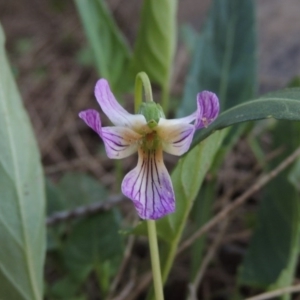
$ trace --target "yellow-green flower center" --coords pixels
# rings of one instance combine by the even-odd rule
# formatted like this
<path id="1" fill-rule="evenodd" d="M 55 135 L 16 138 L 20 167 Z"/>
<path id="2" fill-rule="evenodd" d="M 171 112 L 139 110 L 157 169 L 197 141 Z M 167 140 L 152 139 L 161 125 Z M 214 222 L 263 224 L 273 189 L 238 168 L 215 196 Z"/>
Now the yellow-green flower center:
<path id="1" fill-rule="evenodd" d="M 156 150 L 159 146 L 160 144 L 160 140 L 158 135 L 156 131 L 151 131 L 151 132 L 144 135 L 142 139 L 142 144 L 141 148 L 145 151 L 146 150 Z"/>

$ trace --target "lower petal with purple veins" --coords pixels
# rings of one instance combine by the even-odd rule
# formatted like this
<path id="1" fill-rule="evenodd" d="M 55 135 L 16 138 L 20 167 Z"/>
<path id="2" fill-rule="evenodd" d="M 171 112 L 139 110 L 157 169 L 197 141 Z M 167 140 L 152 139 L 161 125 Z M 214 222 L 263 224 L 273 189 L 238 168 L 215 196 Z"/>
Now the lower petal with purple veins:
<path id="1" fill-rule="evenodd" d="M 132 200 L 140 217 L 143 219 L 157 219 L 175 211 L 175 198 L 171 179 L 163 162 L 163 158 L 162 149 L 144 151 L 139 149 L 139 156 L 136 168 L 129 172 L 125 177 L 122 183 L 122 190 L 123 194 Z"/>

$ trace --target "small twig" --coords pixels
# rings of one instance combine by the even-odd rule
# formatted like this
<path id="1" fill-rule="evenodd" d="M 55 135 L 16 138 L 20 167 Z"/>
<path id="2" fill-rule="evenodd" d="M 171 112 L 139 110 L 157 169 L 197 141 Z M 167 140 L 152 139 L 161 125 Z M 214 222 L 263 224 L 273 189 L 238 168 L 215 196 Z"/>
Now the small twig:
<path id="1" fill-rule="evenodd" d="M 201 282 L 205 272 L 210 263 L 218 249 L 221 243 L 228 226 L 228 219 L 227 219 L 222 222 L 221 227 L 221 228 L 211 247 L 204 258 L 202 262 L 201 266 L 196 275 L 193 283 L 190 284 L 189 287 L 191 293 L 190 297 L 190 300 L 197 299 L 196 293 L 197 289 Z"/>
<path id="2" fill-rule="evenodd" d="M 117 297 L 113 298 L 113 300 L 123 300 L 127 298 L 128 296 L 132 291 L 135 287 L 136 282 L 134 281 L 136 280 L 131 280 L 122 291 Z"/>
<path id="3" fill-rule="evenodd" d="M 246 298 L 246 300 L 262 300 L 269 299 L 289 293 L 288 294 L 299 292 L 300 292 L 300 284 L 298 285 L 286 287 L 276 290 L 269 292 L 263 293 L 254 297 Z"/>
<path id="4" fill-rule="evenodd" d="M 197 300 L 197 290 L 211 261 L 214 257 L 223 239 L 229 224 L 230 219 L 229 215 L 228 218 L 224 219 L 219 225 L 219 231 L 213 241 L 211 245 L 203 259 L 194 279 L 189 285 L 190 293 L 189 299 L 192 300 Z M 223 197 L 221 200 L 222 208 L 226 207 L 228 204 L 230 200 L 231 196 L 231 194 L 227 196 L 229 197 Z"/>
<path id="5" fill-rule="evenodd" d="M 127 264 L 130 258 L 131 254 L 135 239 L 135 236 L 130 236 L 127 244 L 122 262 L 117 274 L 110 287 L 108 299 L 110 299 L 112 294 L 114 293 L 123 275 Z"/>
<path id="6" fill-rule="evenodd" d="M 300 146 L 289 156 L 280 164 L 273 170 L 269 173 L 263 176 L 256 182 L 244 193 L 239 197 L 231 204 L 229 205 L 208 222 L 192 235 L 192 236 L 182 243 L 177 253 L 177 255 L 182 252 L 186 249 L 197 239 L 217 224 L 222 220 L 226 218 L 228 214 L 235 210 L 236 208 L 240 206 L 252 195 L 259 190 L 276 176 L 287 167 L 297 159 L 300 154 Z"/>
<path id="7" fill-rule="evenodd" d="M 150 272 L 148 272 L 142 276 L 134 290 L 130 295 L 130 296 L 125 299 L 126 300 L 133 300 L 137 299 L 140 294 L 150 283 L 152 279 L 152 273 Z"/>
<path id="8" fill-rule="evenodd" d="M 107 201 L 94 203 L 86 206 L 81 206 L 69 211 L 61 211 L 53 214 L 47 218 L 46 222 L 47 226 L 55 225 L 56 224 L 60 222 L 75 218 L 81 217 L 98 213 L 100 211 L 104 211 L 109 209 L 113 206 L 125 199 L 123 195 L 117 195 L 113 196 L 110 196 Z"/>
<path id="9" fill-rule="evenodd" d="M 70 161 L 63 161 L 49 166 L 45 166 L 44 170 L 46 175 L 51 175 L 59 172 L 63 172 L 73 167 L 73 168 L 75 167 L 84 165 L 86 159 L 90 159 L 88 158 L 80 158 Z"/>
<path id="10" fill-rule="evenodd" d="M 231 186 L 222 197 L 220 203 L 221 203 L 226 199 L 230 199 L 233 195 L 247 184 L 252 180 L 258 177 L 257 172 L 261 170 L 263 166 L 258 163 L 256 163 L 252 169 L 252 171 L 245 178 L 241 178 L 236 184 Z M 264 160 L 264 165 L 265 165 L 272 160 L 282 153 L 284 151 L 284 147 L 279 147 L 267 155 Z M 218 203 L 216 203 L 215 208 L 218 208 Z"/>
<path id="11" fill-rule="evenodd" d="M 248 229 L 240 232 L 239 232 L 228 235 L 222 240 L 222 244 L 227 244 L 231 243 L 235 241 L 241 241 L 239 240 L 249 239 L 253 231 Z"/>

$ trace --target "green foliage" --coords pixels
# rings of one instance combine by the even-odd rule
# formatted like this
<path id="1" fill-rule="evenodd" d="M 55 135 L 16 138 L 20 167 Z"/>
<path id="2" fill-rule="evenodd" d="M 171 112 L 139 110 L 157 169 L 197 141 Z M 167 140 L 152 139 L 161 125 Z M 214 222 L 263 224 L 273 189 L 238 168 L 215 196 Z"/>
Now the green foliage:
<path id="1" fill-rule="evenodd" d="M 171 66 L 175 50 L 176 40 L 176 24 L 177 0 L 163 0 L 159 1 L 149 0 L 144 0 L 141 15 L 140 25 L 138 34 L 134 49 L 133 58 L 133 64 L 134 74 L 142 71 L 146 72 L 152 82 L 156 83 L 165 88 L 168 87 L 171 71 Z"/>
<path id="2" fill-rule="evenodd" d="M 210 167 L 223 140 L 227 133 L 227 130 L 223 130 L 212 135 L 207 139 L 199 144 L 185 156 L 178 163 L 172 174 L 172 182 L 173 182 L 176 199 L 176 212 L 162 219 L 157 222 L 157 228 L 159 232 L 166 232 L 173 238 L 167 247 L 169 248 L 162 260 L 163 262 L 163 279 L 166 280 L 168 274 L 175 254 L 173 250 L 177 248 L 179 242 L 195 199 L 199 191 L 205 176 Z M 171 239 L 167 235 L 164 240 Z M 170 227 L 171 231 L 165 229 L 169 229 Z"/>
<path id="3" fill-rule="evenodd" d="M 111 263 L 109 264 L 114 264 L 116 259 L 120 258 L 122 254 L 122 244 L 121 237 L 118 232 L 118 223 L 113 211 L 103 213 L 90 217 L 79 222 L 73 227 L 72 231 L 68 237 L 63 249 L 64 261 L 67 268 L 75 279 L 82 280 L 86 278 L 93 268 L 100 269 L 104 269 L 106 261 Z"/>
<path id="4" fill-rule="evenodd" d="M 0 25 L 0 64 L 1 68 L 0 77 L 0 187 L 1 194 L 0 205 L 0 238 L 1 242 L 0 253 L 0 299 L 29 300 L 42 300 L 43 288 L 43 268 L 45 249 L 45 219 L 44 214 L 45 206 L 44 185 L 39 153 L 30 122 L 22 104 L 20 96 L 7 60 L 4 48 L 4 34 Z"/>
<path id="5" fill-rule="evenodd" d="M 182 103 L 177 113 L 178 116 L 184 116 L 195 110 L 196 106 L 195 98 L 197 93 L 203 90 L 209 90 L 215 92 L 218 96 L 220 100 L 222 110 L 227 109 L 248 99 L 254 97 L 256 89 L 256 39 L 254 9 L 254 1 L 250 0 L 245 1 L 235 0 L 214 0 L 207 20 L 203 30 L 195 43 L 190 69 L 186 81 Z"/>
<path id="6" fill-rule="evenodd" d="M 238 104 L 254 97 L 256 86 L 256 35 L 254 19 L 254 4 L 252 0 L 240 1 L 223 0 L 223 1 L 215 0 L 212 5 L 203 30 L 200 35 L 189 27 L 184 27 L 184 41 L 186 42 L 188 49 L 193 55 L 190 69 L 186 81 L 183 100 L 178 111 L 179 116 L 189 113 L 195 106 L 195 96 L 199 91 L 207 89 L 216 92 L 220 98 L 221 108 L 228 108 L 234 104 Z M 222 147 L 220 147 L 214 161 L 214 169 L 210 173 L 210 181 L 204 184 L 196 198 L 196 202 L 192 214 L 192 223 L 189 227 L 199 227 L 205 224 L 211 218 L 214 195 L 217 179 L 217 173 L 225 155 L 237 141 L 244 127 L 233 128 L 224 141 Z M 193 281 L 195 275 L 201 264 L 202 256 L 205 245 L 205 235 L 196 241 L 191 250 L 192 255 L 191 268 L 191 280 Z"/>
<path id="7" fill-rule="evenodd" d="M 52 258 L 52 267 L 56 266 L 60 273 L 63 273 L 63 277 L 55 281 L 53 285 L 48 288 L 47 295 L 57 299 L 68 299 L 80 295 L 80 289 L 90 274 L 94 273 L 98 281 L 98 286 L 103 296 L 108 292 L 110 282 L 117 270 L 123 253 L 123 242 L 118 231 L 120 226 L 118 217 L 113 210 L 106 212 L 102 212 L 95 215 L 80 219 L 79 221 L 74 222 L 72 226 L 68 225 L 68 232 L 64 231 L 60 236 L 56 235 L 59 240 L 59 247 L 52 249 L 52 255 L 55 254 Z"/>
<path id="8" fill-rule="evenodd" d="M 175 194 L 177 199 L 176 206 L 177 204 L 176 212 L 163 220 L 170 222 L 173 233 L 177 236 L 178 232 L 183 225 L 183 222 L 187 216 L 197 195 L 206 174 L 209 169 L 222 142 L 228 130 L 224 130 L 214 134 L 210 137 L 201 143 L 200 143 L 185 156 L 178 163 L 172 174 L 172 181 L 174 185 Z"/>
<path id="9" fill-rule="evenodd" d="M 56 187 L 60 190 L 60 193 L 63 198 L 66 209 L 70 209 L 74 208 L 78 206 L 91 204 L 97 202 L 103 202 L 107 199 L 108 195 L 107 191 L 97 180 L 86 174 L 82 173 L 66 173 L 60 181 Z"/>
<path id="10" fill-rule="evenodd" d="M 128 90 L 132 86 L 128 83 L 133 81 L 134 77 L 129 77 L 128 68 L 130 60 L 130 51 L 122 34 L 116 24 L 111 14 L 103 0 L 88 0 L 84 1 L 80 0 L 75 0 L 76 5 L 85 29 L 86 34 L 93 51 L 97 69 L 99 74 L 108 80 L 111 86 L 113 91 L 119 93 Z"/>
<path id="11" fill-rule="evenodd" d="M 258 213 L 257 224 L 240 272 L 240 283 L 252 286 L 258 286 L 268 288 L 279 288 L 292 284 L 299 250 L 300 220 L 300 199 L 297 190 L 297 183 L 294 185 L 295 180 L 287 181 L 288 177 L 293 178 L 297 178 L 297 167 L 291 173 L 291 167 L 277 176 L 264 190 L 264 196 L 260 205 Z M 300 129 L 300 123 L 292 122 L 279 122 L 273 131 L 273 145 L 274 149 L 285 146 L 285 151 L 275 161 L 271 163 L 271 167 L 275 167 L 280 161 L 299 146 L 299 140 L 297 136 Z"/>
<path id="12" fill-rule="evenodd" d="M 48 249 L 52 254 L 56 253 L 54 261 L 62 268 L 64 275 L 61 279 L 57 280 L 48 290 L 47 294 L 55 299 L 63 299 L 75 297 L 79 292 L 81 286 L 92 272 L 96 273 L 99 283 L 99 287 L 103 295 L 108 291 L 110 280 L 116 271 L 123 252 L 123 242 L 119 233 L 120 220 L 115 210 L 103 212 L 65 224 L 57 225 L 48 228 Z M 48 213 L 51 214 L 55 212 L 73 209 L 77 207 L 107 200 L 107 191 L 94 178 L 82 173 L 68 173 L 55 185 L 48 181 L 47 186 Z"/>

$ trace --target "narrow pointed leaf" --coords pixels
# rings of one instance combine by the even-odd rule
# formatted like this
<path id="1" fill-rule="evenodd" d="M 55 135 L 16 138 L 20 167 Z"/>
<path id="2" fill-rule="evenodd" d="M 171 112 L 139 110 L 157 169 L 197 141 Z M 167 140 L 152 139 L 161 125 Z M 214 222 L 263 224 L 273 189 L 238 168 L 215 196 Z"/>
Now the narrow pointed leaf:
<path id="1" fill-rule="evenodd" d="M 0 25 L 0 64 L 1 68 L 0 77 L 0 192 L 0 239 L 1 243 L 0 252 L 0 299 L 29 300 L 39 300 L 43 298 L 43 266 L 45 250 L 45 201 L 43 176 L 39 153 L 30 122 L 24 108 L 7 60 L 4 48 L 4 34 Z"/>
<path id="2" fill-rule="evenodd" d="M 141 16 L 140 26 L 134 50 L 133 59 L 133 68 L 135 73 L 143 71 L 147 73 L 151 81 L 159 84 L 163 86 L 167 85 L 170 78 L 170 71 L 175 49 L 176 35 L 176 22 L 177 0 L 162 0 L 158 1 L 152 0 L 144 0 Z"/>
<path id="3" fill-rule="evenodd" d="M 106 5 L 104 0 L 75 0 L 76 5 L 84 27 L 88 39 L 93 51 L 97 69 L 99 74 L 110 82 L 113 91 L 119 92 L 130 89 L 128 82 L 129 76 L 128 71 L 128 67 L 130 59 L 130 52 L 124 37 L 115 22 L 109 10 Z"/>
<path id="4" fill-rule="evenodd" d="M 255 24 L 254 1 L 250 0 L 214 0 L 208 17 L 200 36 L 196 40 L 190 68 L 186 82 L 183 99 L 178 111 L 178 116 L 184 116 L 195 110 L 196 106 L 194 99 L 199 91 L 208 90 L 215 92 L 220 98 L 222 109 L 227 109 L 244 101 L 255 96 L 256 88 L 256 37 Z"/>
<path id="5" fill-rule="evenodd" d="M 184 39 L 190 51 L 192 50 L 192 57 L 191 64 L 185 86 L 183 100 L 178 112 L 178 116 L 182 116 L 192 112 L 195 107 L 194 99 L 197 93 L 203 90 L 211 90 L 218 94 L 223 109 L 242 102 L 255 96 L 256 86 L 256 36 L 254 16 L 254 2 L 251 0 L 240 1 L 234 0 L 213 0 L 210 11 L 201 34 L 196 35 L 190 30 L 185 30 Z M 196 200 L 192 213 L 195 221 L 191 224 L 199 227 L 209 220 L 213 210 L 214 198 L 214 188 L 216 185 L 216 172 L 210 171 L 210 181 L 204 183 Z M 191 264 L 191 281 L 193 281 L 197 271 L 200 267 L 202 259 L 202 253 L 205 247 L 205 235 L 194 243 L 191 250 L 193 254 Z M 218 157 L 221 161 L 237 140 L 244 127 L 233 128 L 218 151 Z"/>

